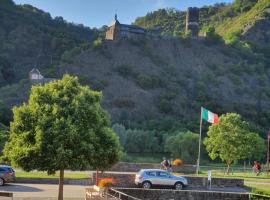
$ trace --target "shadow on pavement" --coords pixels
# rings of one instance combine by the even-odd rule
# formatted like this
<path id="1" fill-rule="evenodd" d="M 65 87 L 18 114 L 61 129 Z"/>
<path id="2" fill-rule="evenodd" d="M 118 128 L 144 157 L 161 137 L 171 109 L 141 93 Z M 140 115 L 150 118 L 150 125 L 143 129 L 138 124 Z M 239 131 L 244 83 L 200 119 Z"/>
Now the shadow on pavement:
<path id="1" fill-rule="evenodd" d="M 44 190 L 39 189 L 39 188 L 22 185 L 12 184 L 5 184 L 4 186 L 0 186 L 0 191 L 9 192 L 39 192 Z"/>

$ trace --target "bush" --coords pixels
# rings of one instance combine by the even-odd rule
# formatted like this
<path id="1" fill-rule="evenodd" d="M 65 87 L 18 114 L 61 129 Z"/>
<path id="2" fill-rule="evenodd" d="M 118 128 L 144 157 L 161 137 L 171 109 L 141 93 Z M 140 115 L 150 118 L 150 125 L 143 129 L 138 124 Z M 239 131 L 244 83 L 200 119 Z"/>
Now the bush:
<path id="1" fill-rule="evenodd" d="M 184 162 L 180 159 L 175 159 L 174 161 L 173 159 L 172 165 L 175 166 L 181 166 L 183 163 Z"/>
<path id="2" fill-rule="evenodd" d="M 163 86 L 164 84 L 164 83 L 159 77 L 146 75 L 144 74 L 140 74 L 136 77 L 136 81 L 139 86 L 143 89 L 151 89 Z"/>
<path id="3" fill-rule="evenodd" d="M 162 99 L 159 104 L 159 110 L 164 113 L 168 113 L 167 114 L 172 112 L 173 110 L 173 109 L 169 100 L 165 99 Z"/>
<path id="4" fill-rule="evenodd" d="M 103 42 L 104 41 L 100 38 L 97 38 L 97 39 L 93 41 L 93 48 L 96 49 L 100 48 L 102 46 Z"/>
<path id="5" fill-rule="evenodd" d="M 111 178 L 104 178 L 100 180 L 98 184 L 99 187 L 104 188 L 113 186 L 114 182 L 115 183 L 113 179 Z"/>
<path id="6" fill-rule="evenodd" d="M 129 76 L 133 76 L 134 75 L 133 68 L 135 68 L 131 65 L 125 64 L 118 66 L 113 70 L 115 71 L 120 75 L 123 77 L 125 77 L 125 78 Z"/>

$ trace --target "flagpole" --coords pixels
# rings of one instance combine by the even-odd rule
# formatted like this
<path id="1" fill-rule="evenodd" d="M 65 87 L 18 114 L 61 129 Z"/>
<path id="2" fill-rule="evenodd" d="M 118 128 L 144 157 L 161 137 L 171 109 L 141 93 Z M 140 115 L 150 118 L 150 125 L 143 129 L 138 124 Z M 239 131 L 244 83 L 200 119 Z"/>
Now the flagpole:
<path id="1" fill-rule="evenodd" d="M 196 174 L 198 175 L 199 174 L 200 162 L 200 156 L 201 142 L 202 128 L 202 114 L 203 108 L 201 107 L 200 122 L 200 129 L 199 142 L 198 157 L 197 161 Z"/>

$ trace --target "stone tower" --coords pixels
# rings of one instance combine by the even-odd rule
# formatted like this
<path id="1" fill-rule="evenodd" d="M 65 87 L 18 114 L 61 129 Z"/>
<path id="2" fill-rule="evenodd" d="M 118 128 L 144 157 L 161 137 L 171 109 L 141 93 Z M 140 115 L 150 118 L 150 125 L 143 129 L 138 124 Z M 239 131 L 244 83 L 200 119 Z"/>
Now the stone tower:
<path id="1" fill-rule="evenodd" d="M 192 37 L 197 37 L 199 33 L 199 8 L 193 7 L 189 7 L 187 11 L 186 20 L 186 34 L 188 31 L 192 31 L 191 32 Z"/>

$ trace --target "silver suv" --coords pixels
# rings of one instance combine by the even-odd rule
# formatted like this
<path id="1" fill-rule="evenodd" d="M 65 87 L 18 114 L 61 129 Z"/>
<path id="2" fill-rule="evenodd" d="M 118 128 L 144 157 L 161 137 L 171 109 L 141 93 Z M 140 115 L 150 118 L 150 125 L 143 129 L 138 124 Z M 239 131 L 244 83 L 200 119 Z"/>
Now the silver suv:
<path id="1" fill-rule="evenodd" d="M 168 187 L 172 187 L 176 189 L 176 190 L 180 190 L 184 187 L 188 185 L 187 179 L 183 177 L 170 174 L 169 172 L 165 170 L 153 169 L 142 169 L 136 174 L 135 179 L 135 184 L 142 187 L 143 188 L 148 189 L 152 187 L 153 186 Z"/>
<path id="2" fill-rule="evenodd" d="M 0 165 L 0 186 L 2 186 L 6 183 L 13 182 L 15 181 L 15 172 L 12 168 L 12 167 L 5 165 Z"/>

